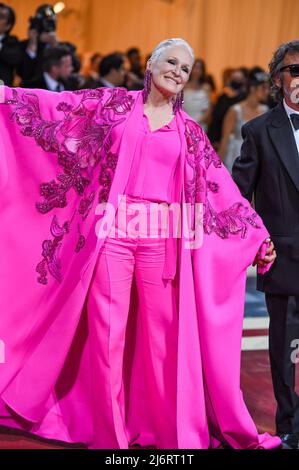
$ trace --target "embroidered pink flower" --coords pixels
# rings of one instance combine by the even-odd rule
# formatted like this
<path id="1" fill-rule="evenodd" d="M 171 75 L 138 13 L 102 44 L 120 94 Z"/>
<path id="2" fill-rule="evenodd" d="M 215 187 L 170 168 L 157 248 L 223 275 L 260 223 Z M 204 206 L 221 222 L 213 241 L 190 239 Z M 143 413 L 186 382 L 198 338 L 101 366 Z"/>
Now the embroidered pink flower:
<path id="1" fill-rule="evenodd" d="M 257 214 L 254 212 L 249 213 L 249 208 L 245 206 L 240 202 L 234 204 L 226 210 L 218 213 L 212 208 L 211 204 L 207 200 L 204 217 L 204 229 L 205 233 L 210 234 L 214 232 L 220 237 L 225 239 L 232 235 L 236 235 L 240 233 L 242 239 L 247 237 L 248 225 L 250 225 L 257 229 L 261 228 L 255 221 Z"/>
<path id="2" fill-rule="evenodd" d="M 80 90 L 75 93 L 83 97 L 75 110 L 72 105 L 62 101 L 57 105 L 57 110 L 63 113 L 61 120 L 47 121 L 40 114 L 38 97 L 34 93 L 12 91 L 12 98 L 5 102 L 14 106 L 14 110 L 11 116 L 20 127 L 23 135 L 34 138 L 37 144 L 47 151 L 55 153 L 62 172 L 57 174 L 55 179 L 40 184 L 40 194 L 44 200 L 36 202 L 36 207 L 39 212 L 44 214 L 56 208 L 62 209 L 68 205 L 68 193 L 72 189 L 82 198 L 75 211 L 85 220 L 91 209 L 95 196 L 94 190 L 87 197 L 84 192 L 91 183 L 94 169 L 100 166 L 99 179 L 99 200 L 107 200 L 113 179 L 118 157 L 109 152 L 111 144 L 110 134 L 112 129 L 126 118 L 123 115 L 130 111 L 134 102 L 134 98 L 128 94 L 126 89 L 114 89 L 108 91 L 109 96 L 107 101 L 103 104 L 104 90 L 99 88 L 95 90 Z M 43 258 L 38 264 L 35 270 L 39 273 L 38 282 L 46 285 L 48 272 L 60 283 L 62 279 L 59 252 L 64 235 L 70 230 L 71 221 L 66 221 L 61 228 L 55 215 L 50 228 L 53 240 L 44 240 L 42 244 L 42 254 Z M 85 239 L 78 224 L 79 237 L 74 251 L 79 252 L 85 245 Z M 102 149 L 104 149 L 102 161 L 100 157 Z"/>
<path id="3" fill-rule="evenodd" d="M 211 181 L 207 181 L 207 189 L 212 192 L 215 193 L 217 193 L 219 189 L 219 185 L 216 183 Z"/>
<path id="4" fill-rule="evenodd" d="M 131 110 L 134 100 L 132 96 L 128 94 L 127 90 L 124 88 L 117 88 L 115 92 L 111 94 L 111 97 L 109 98 L 104 106 L 104 109 L 109 109 L 113 110 L 114 113 L 119 114 L 125 114 L 129 111 Z"/>

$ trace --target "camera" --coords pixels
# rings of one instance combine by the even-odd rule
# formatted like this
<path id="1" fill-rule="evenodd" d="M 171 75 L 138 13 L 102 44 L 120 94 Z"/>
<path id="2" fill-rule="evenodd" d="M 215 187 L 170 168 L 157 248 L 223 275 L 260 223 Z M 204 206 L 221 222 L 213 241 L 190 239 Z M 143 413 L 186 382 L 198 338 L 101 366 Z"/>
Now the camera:
<path id="1" fill-rule="evenodd" d="M 56 24 L 57 22 L 56 15 L 51 5 L 45 4 L 47 5 L 42 5 L 37 9 L 34 17 L 29 17 L 29 29 L 34 29 L 40 34 L 43 32 L 51 32 L 56 31 Z"/>

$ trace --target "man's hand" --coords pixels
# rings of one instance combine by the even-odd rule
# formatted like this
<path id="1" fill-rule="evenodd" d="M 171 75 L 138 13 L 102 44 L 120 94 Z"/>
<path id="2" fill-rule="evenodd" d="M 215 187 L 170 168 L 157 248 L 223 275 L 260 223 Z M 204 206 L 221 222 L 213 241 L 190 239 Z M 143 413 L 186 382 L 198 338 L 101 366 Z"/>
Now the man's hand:
<path id="1" fill-rule="evenodd" d="M 38 33 L 36 29 L 29 29 L 28 34 L 28 39 L 27 52 L 34 54 L 36 54 L 38 45 Z"/>
<path id="2" fill-rule="evenodd" d="M 58 41 L 59 42 L 55 31 L 50 32 L 46 32 L 44 31 L 40 34 L 39 38 L 41 42 L 46 43 L 53 47 L 55 47 L 58 45 Z"/>
<path id="3" fill-rule="evenodd" d="M 37 44 L 38 40 L 38 33 L 36 29 L 29 29 L 28 31 L 28 35 L 29 43 L 32 44 Z"/>
<path id="4" fill-rule="evenodd" d="M 253 263 L 252 264 L 253 266 L 257 265 L 261 267 L 265 267 L 268 263 L 272 263 L 276 258 L 277 257 L 276 252 L 274 249 L 274 245 L 270 238 L 267 238 L 263 243 L 263 244 L 258 251 L 258 252 Z M 264 251 L 264 244 L 269 244 L 270 242 L 270 244 L 266 250 L 264 256 L 262 256 L 262 252 Z"/>

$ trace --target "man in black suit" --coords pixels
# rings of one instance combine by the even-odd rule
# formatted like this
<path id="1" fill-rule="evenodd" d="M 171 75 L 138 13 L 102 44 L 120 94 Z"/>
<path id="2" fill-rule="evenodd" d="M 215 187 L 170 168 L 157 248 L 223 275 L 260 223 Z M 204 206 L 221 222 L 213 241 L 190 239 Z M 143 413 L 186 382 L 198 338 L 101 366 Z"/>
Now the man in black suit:
<path id="1" fill-rule="evenodd" d="M 42 64 L 43 72 L 39 75 L 31 80 L 22 82 L 21 86 L 25 88 L 34 88 L 45 89 L 55 91 L 72 90 L 73 88 L 68 81 L 71 78 L 73 69 L 72 62 L 72 58 L 69 50 L 62 47 L 50 48 L 44 52 L 43 60 Z"/>
<path id="2" fill-rule="evenodd" d="M 244 197 L 251 201 L 254 194 L 255 208 L 263 220 L 272 237 L 277 254 L 276 261 L 267 274 L 257 277 L 257 289 L 265 292 L 266 304 L 270 318 L 269 337 L 269 349 L 273 386 L 277 403 L 276 422 L 277 432 L 287 448 L 299 448 L 299 397 L 295 390 L 295 367 L 299 333 L 299 39 L 282 45 L 276 50 L 269 66 L 273 87 L 279 101 L 278 105 L 265 114 L 254 119 L 245 124 L 242 129 L 243 143 L 240 156 L 236 159 L 233 168 L 233 177 Z"/>
<path id="3" fill-rule="evenodd" d="M 76 46 L 69 42 L 60 42 L 56 34 L 57 22 L 57 16 L 52 5 L 48 4 L 43 4 L 36 9 L 35 16 L 29 18 L 28 39 L 24 40 L 20 42 L 21 58 L 17 71 L 22 80 L 23 84 L 35 79 L 41 74 L 44 61 L 44 55 L 50 48 L 63 47 L 68 48 L 72 58 L 72 63 L 75 74 L 68 80 L 72 83 L 72 89 L 80 87 L 80 79 L 79 72 L 81 64 L 76 52 Z"/>
<path id="4" fill-rule="evenodd" d="M 26 82 L 36 77 L 42 70 L 43 54 L 46 49 L 58 46 L 59 42 L 56 35 L 57 17 L 52 6 L 53 5 L 45 4 L 40 6 L 36 9 L 35 16 L 29 18 L 28 39 L 24 40 L 20 42 L 21 52 L 22 50 L 21 60 L 17 70 L 18 75 L 22 78 L 22 82 Z"/>
<path id="5" fill-rule="evenodd" d="M 14 76 L 16 68 L 20 62 L 21 58 L 21 51 L 18 39 L 14 36 L 11 36 L 10 33 L 15 23 L 15 12 L 10 6 L 0 3 L 0 78 L 6 85 L 11 86 L 13 85 Z"/>
<path id="6" fill-rule="evenodd" d="M 120 53 L 116 52 L 111 54 L 104 56 L 101 61 L 99 67 L 100 78 L 98 82 L 97 87 L 115 87 L 124 86 L 126 71 L 124 65 L 124 56 Z"/>

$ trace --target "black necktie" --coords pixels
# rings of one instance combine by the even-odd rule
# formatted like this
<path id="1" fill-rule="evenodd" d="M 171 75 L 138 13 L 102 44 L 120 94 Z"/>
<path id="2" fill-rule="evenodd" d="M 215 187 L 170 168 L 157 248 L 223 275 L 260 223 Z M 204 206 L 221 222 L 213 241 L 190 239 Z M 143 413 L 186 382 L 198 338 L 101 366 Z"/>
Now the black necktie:
<path id="1" fill-rule="evenodd" d="M 299 114 L 294 114 L 296 113 L 292 114 L 291 113 L 290 118 L 291 120 L 295 130 L 299 129 Z"/>

